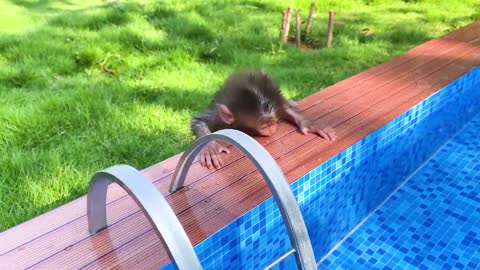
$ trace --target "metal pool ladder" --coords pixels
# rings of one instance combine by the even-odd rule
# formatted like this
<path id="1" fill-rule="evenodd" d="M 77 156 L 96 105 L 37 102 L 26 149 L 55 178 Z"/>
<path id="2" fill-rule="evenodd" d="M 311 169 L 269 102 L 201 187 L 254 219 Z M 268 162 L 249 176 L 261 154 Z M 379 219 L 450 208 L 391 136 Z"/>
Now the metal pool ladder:
<path id="1" fill-rule="evenodd" d="M 279 208 L 289 236 L 291 244 L 293 248 L 285 254 L 265 268 L 270 269 L 294 252 L 298 268 L 304 270 L 310 270 L 317 269 L 316 262 L 308 233 L 304 221 L 297 203 L 284 174 L 271 155 L 254 139 L 242 132 L 230 129 L 224 129 L 198 139 L 193 145 L 190 150 L 185 152 L 180 159 L 172 178 L 173 179 L 170 188 L 170 192 L 174 192 L 183 187 L 186 176 L 191 165 L 194 159 L 205 145 L 213 140 L 229 142 L 241 150 L 257 167 L 266 181 Z"/>
<path id="2" fill-rule="evenodd" d="M 177 269 L 184 270 L 202 269 L 201 265 L 190 241 L 177 217 L 163 196 L 149 180 L 145 178 L 141 172 L 128 165 L 116 165 L 96 173 L 92 178 L 87 198 L 87 214 L 89 231 L 93 234 L 107 227 L 106 210 L 106 197 L 108 185 L 113 182 L 118 184 L 122 188 L 134 199 L 148 219 L 167 251 L 169 258 Z M 316 262 L 311 244 L 305 224 L 297 203 L 288 183 L 283 173 L 271 155 L 257 142 L 249 136 L 239 131 L 226 129 L 221 130 L 201 138 L 194 143 L 191 149 L 183 154 L 176 168 L 170 188 L 170 192 L 174 192 L 182 188 L 189 169 L 194 159 L 201 149 L 210 141 L 217 140 L 229 142 L 239 148 L 258 168 L 266 181 L 281 212 L 293 248 L 265 268 L 270 269 L 294 252 L 298 268 L 304 270 L 311 270 L 316 269 Z"/>
<path id="3" fill-rule="evenodd" d="M 184 269 L 201 270 L 202 268 L 191 243 L 181 224 L 173 211 L 163 196 L 149 180 L 138 170 L 128 165 L 116 165 L 99 172 L 92 177 L 87 198 L 87 209 L 88 225 L 90 233 L 94 234 L 106 228 L 107 227 L 106 210 L 106 197 L 108 185 L 113 182 L 116 183 L 126 191 L 134 199 L 148 219 L 166 249 L 170 259 L 177 269 Z"/>

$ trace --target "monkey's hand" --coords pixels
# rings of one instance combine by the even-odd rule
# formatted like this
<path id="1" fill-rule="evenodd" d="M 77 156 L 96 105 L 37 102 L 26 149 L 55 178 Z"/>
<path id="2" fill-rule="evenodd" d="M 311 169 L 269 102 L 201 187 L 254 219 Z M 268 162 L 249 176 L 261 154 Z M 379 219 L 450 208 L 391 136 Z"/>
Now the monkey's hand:
<path id="1" fill-rule="evenodd" d="M 220 155 L 220 153 L 224 152 L 228 154 L 231 152 L 226 147 L 222 146 L 215 141 L 211 141 L 200 151 L 199 156 L 200 161 L 201 165 L 206 167 L 211 170 L 213 166 L 217 169 L 221 168 L 224 164 L 223 160 Z"/>
<path id="2" fill-rule="evenodd" d="M 320 127 L 309 120 L 307 119 L 303 119 L 297 122 L 298 127 L 300 130 L 304 135 L 308 134 L 308 132 L 312 132 L 315 133 L 328 140 L 335 140 L 337 137 L 333 128 L 329 127 Z"/>

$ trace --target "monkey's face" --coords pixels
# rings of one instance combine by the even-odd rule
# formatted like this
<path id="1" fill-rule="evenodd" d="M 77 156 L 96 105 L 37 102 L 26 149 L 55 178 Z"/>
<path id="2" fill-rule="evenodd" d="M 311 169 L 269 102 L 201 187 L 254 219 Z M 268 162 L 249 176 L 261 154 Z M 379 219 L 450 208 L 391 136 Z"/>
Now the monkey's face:
<path id="1" fill-rule="evenodd" d="M 276 132 L 278 119 L 277 119 L 275 106 L 273 102 L 269 101 L 262 101 L 259 105 L 257 109 L 258 115 L 257 113 L 256 118 L 255 129 L 257 134 L 261 136 L 272 136 Z"/>
<path id="2" fill-rule="evenodd" d="M 276 119 L 272 119 L 272 120 L 265 123 L 260 122 L 257 126 L 256 130 L 259 135 L 262 136 L 271 136 L 276 132 L 277 128 L 277 121 Z"/>
<path id="3" fill-rule="evenodd" d="M 277 130 L 277 125 L 278 119 L 274 118 L 272 118 L 268 120 L 263 120 L 256 118 L 258 119 L 252 119 L 249 121 L 244 121 L 241 126 L 246 132 L 251 134 L 253 135 L 266 136 L 264 137 L 272 136 Z"/>

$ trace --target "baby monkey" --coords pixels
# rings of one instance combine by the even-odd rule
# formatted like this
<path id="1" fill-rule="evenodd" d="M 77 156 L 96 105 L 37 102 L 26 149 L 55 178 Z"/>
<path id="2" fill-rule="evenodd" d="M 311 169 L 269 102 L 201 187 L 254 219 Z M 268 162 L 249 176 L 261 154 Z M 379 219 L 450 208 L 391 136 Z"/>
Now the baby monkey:
<path id="1" fill-rule="evenodd" d="M 259 71 L 233 73 L 216 93 L 209 107 L 201 113 L 193 118 L 191 124 L 191 129 L 197 139 L 220 129 L 231 128 L 239 130 L 251 135 L 270 136 L 276 132 L 278 121 L 285 120 L 294 123 L 305 136 L 309 132 L 315 133 L 328 140 L 334 140 L 336 136 L 334 130 L 329 127 L 319 127 L 300 113 L 293 102 L 285 99 L 281 93 L 279 88 L 265 72 Z M 219 153 L 224 152 L 228 154 L 229 150 L 213 140 L 203 148 L 199 155 L 200 163 L 210 169 L 214 167 L 218 169 L 225 165 Z"/>

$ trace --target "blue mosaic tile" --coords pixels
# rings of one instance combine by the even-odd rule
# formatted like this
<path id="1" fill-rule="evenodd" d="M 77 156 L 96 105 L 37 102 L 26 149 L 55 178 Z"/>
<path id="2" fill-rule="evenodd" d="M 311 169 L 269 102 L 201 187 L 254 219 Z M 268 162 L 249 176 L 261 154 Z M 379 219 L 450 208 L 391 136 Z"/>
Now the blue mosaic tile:
<path id="1" fill-rule="evenodd" d="M 410 109 L 400 116 L 317 167 L 291 184 L 306 223 L 317 260 L 319 260 L 376 208 L 412 174 L 459 130 L 480 111 L 480 68 L 476 68 Z M 480 262 L 475 256 L 466 261 L 465 254 L 475 254 L 476 235 L 460 230 L 470 236 L 463 239 L 461 234 L 453 234 L 458 250 L 448 255 L 441 253 L 453 244 L 444 238 L 445 230 L 435 227 L 435 217 L 441 214 L 448 215 L 451 219 L 442 218 L 442 226 L 451 227 L 455 218 L 461 219 L 464 224 L 480 227 L 457 209 L 442 214 L 436 207 L 425 219 L 409 220 L 409 215 L 392 216 L 391 211 L 380 211 L 378 219 L 381 227 L 366 229 L 354 239 L 347 238 L 345 249 L 339 249 L 323 262 L 324 266 L 341 269 L 347 260 L 349 269 L 367 269 L 381 264 L 386 269 L 422 269 L 439 261 L 446 267 L 471 269 Z M 288 251 L 291 247 L 280 213 L 272 197 L 265 201 L 200 243 L 195 248 L 204 269 L 261 269 Z M 478 186 L 467 184 L 468 188 L 455 181 L 446 186 L 433 185 L 429 186 L 418 185 L 414 187 L 419 197 L 404 191 L 395 193 L 390 199 L 413 201 L 424 200 L 418 205 L 397 205 L 398 211 L 423 214 L 430 206 L 432 200 L 442 200 L 443 204 L 453 203 L 457 198 L 454 192 L 462 192 L 479 206 L 478 197 Z M 465 155 L 455 152 L 448 159 L 450 163 L 464 162 L 463 158 L 480 159 L 472 153 Z M 294 255 L 284 260 L 274 269 L 296 269 Z M 449 168 L 470 182 L 477 178 L 459 168 Z M 450 171 L 424 172 L 433 179 L 445 177 Z M 395 234 L 405 224 L 410 224 L 404 233 L 411 238 Z M 477 149 L 479 142 L 467 142 L 467 150 Z M 479 171 L 478 164 L 468 163 L 465 168 Z M 446 166 L 434 162 L 433 167 L 438 170 Z M 406 256 L 399 257 L 392 253 L 394 249 Z M 433 250 L 431 254 L 421 255 L 424 249 Z M 161 269 L 174 269 L 169 263 Z M 450 140 L 445 147 L 454 143 Z M 382 243 L 392 243 L 388 247 Z M 428 228 L 425 232 L 417 230 Z M 446 230 L 453 233 L 453 229 Z"/>
<path id="2" fill-rule="evenodd" d="M 458 134 L 441 148 L 437 153 L 377 210 L 366 220 L 364 224 L 349 237 L 319 265 L 321 269 L 474 269 L 480 269 L 480 115 L 478 115 Z"/>

